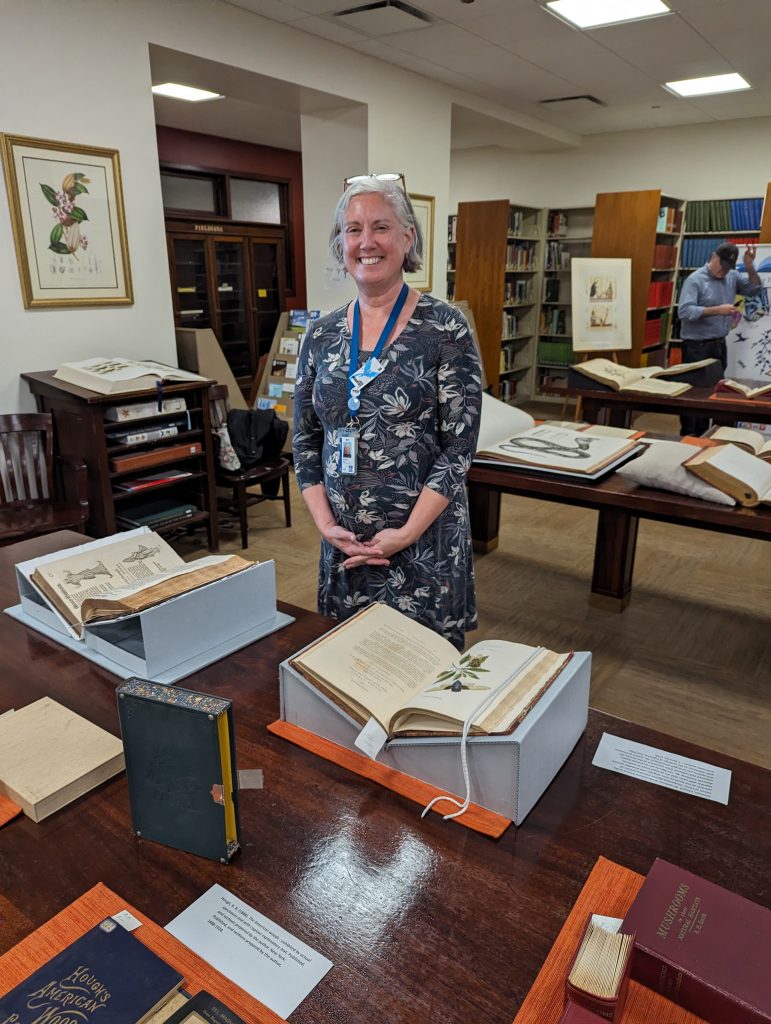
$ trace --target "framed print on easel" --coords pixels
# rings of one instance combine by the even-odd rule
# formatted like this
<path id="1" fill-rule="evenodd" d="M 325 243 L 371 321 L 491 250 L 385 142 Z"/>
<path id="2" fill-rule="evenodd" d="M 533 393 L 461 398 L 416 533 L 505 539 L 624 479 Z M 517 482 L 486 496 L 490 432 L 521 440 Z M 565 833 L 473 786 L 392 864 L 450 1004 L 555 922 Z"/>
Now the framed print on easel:
<path id="1" fill-rule="evenodd" d="M 132 305 L 133 299 L 118 151 L 6 134 L 0 136 L 9 204 L 25 308 Z"/>
<path id="2" fill-rule="evenodd" d="M 573 351 L 580 352 L 631 350 L 632 346 L 631 301 L 631 258 L 574 258 L 571 262 L 571 289 L 573 336 Z"/>

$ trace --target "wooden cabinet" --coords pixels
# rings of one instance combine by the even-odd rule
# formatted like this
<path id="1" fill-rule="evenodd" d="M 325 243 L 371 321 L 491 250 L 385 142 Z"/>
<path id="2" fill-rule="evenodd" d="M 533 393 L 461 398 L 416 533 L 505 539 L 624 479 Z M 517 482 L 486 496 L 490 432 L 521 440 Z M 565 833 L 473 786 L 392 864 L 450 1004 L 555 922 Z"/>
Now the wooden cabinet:
<path id="1" fill-rule="evenodd" d="M 267 355 L 285 302 L 285 242 L 283 229 L 227 227 L 216 225 L 192 225 L 188 222 L 167 222 L 167 235 L 176 327 L 209 327 L 214 331 L 226 359 L 242 391 L 248 396 L 262 358 Z M 198 231 L 196 226 L 210 229 Z"/>
<path id="2" fill-rule="evenodd" d="M 87 470 L 89 511 L 86 531 L 94 537 L 110 536 L 120 529 L 117 519 L 138 510 L 140 502 L 171 497 L 177 504 L 194 504 L 198 511 L 184 521 L 184 526 L 202 523 L 206 525 L 209 548 L 215 551 L 218 547 L 213 451 L 209 402 L 209 382 L 167 383 L 163 390 L 164 398 L 184 397 L 185 412 L 118 422 L 105 420 L 107 407 L 154 402 L 157 396 L 155 390 L 120 394 L 103 395 L 55 379 L 52 371 L 22 374 L 36 400 L 38 410 L 53 415 L 57 450 L 60 454 L 76 456 L 86 463 Z M 137 433 L 146 432 L 173 420 L 179 431 L 175 436 L 133 444 L 119 443 L 107 435 L 127 427 L 136 428 Z M 134 492 L 122 491 L 119 485 L 127 480 L 174 469 L 190 474 L 175 481 Z M 148 465 L 129 468 L 116 468 L 115 459 L 123 456 L 148 454 Z M 165 450 L 192 445 L 201 446 L 198 454 L 176 454 Z M 161 534 L 178 529 L 178 524 L 153 526 Z"/>

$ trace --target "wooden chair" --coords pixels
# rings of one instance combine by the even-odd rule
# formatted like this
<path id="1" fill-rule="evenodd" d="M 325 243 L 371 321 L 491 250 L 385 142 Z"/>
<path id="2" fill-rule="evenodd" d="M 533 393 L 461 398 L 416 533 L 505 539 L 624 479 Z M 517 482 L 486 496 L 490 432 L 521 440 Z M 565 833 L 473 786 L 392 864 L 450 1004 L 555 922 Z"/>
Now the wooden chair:
<path id="1" fill-rule="evenodd" d="M 291 514 L 289 484 L 290 461 L 283 456 L 257 465 L 230 472 L 216 463 L 215 480 L 218 487 L 232 489 L 232 499 L 218 504 L 218 508 L 238 516 L 241 532 L 242 548 L 248 547 L 248 507 L 264 501 L 283 501 L 286 527 L 291 527 Z M 218 385 L 210 387 L 210 402 L 212 425 L 215 429 L 227 421 L 229 406 L 227 385 Z M 265 492 L 264 484 L 281 483 L 281 493 Z M 261 493 L 255 493 L 247 489 L 261 485 Z"/>
<path id="2" fill-rule="evenodd" d="M 65 529 L 74 529 L 84 534 L 88 510 L 86 467 L 82 460 L 53 455 L 53 427 L 51 414 L 8 414 L 0 417 L 0 545 Z"/>

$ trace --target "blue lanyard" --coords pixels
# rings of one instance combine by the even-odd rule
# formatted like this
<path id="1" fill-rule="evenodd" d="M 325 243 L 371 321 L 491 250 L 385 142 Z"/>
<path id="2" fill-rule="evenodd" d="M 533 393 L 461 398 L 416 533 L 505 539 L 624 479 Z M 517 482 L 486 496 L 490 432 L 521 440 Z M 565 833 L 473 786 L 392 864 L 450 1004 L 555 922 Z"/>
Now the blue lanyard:
<path id="1" fill-rule="evenodd" d="M 358 395 L 360 389 L 356 388 L 353 378 L 358 369 L 360 338 L 361 330 L 359 300 L 354 303 L 349 371 L 348 378 L 348 409 L 352 415 L 356 413 L 361 405 Z M 409 287 L 405 281 L 394 304 L 371 357 L 373 359 L 379 358 L 405 304 L 409 291 Z"/>

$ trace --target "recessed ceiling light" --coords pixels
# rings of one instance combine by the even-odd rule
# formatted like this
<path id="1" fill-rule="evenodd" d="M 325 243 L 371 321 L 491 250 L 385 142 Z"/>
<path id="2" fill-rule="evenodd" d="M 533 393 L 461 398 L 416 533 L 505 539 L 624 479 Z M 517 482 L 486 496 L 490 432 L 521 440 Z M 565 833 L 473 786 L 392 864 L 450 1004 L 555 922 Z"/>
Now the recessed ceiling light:
<path id="1" fill-rule="evenodd" d="M 222 98 L 222 94 L 180 84 L 171 82 L 152 86 L 152 92 L 155 94 L 192 102 L 198 102 Z"/>
<path id="2" fill-rule="evenodd" d="M 751 88 L 750 84 L 740 75 L 736 73 L 731 73 L 665 83 L 665 88 L 677 95 L 683 97 L 687 97 L 714 94 L 737 91 Z"/>
<path id="3" fill-rule="evenodd" d="M 546 4 L 547 9 L 561 18 L 580 28 L 590 28 L 653 17 L 670 13 L 670 8 L 660 0 L 550 0 Z"/>

